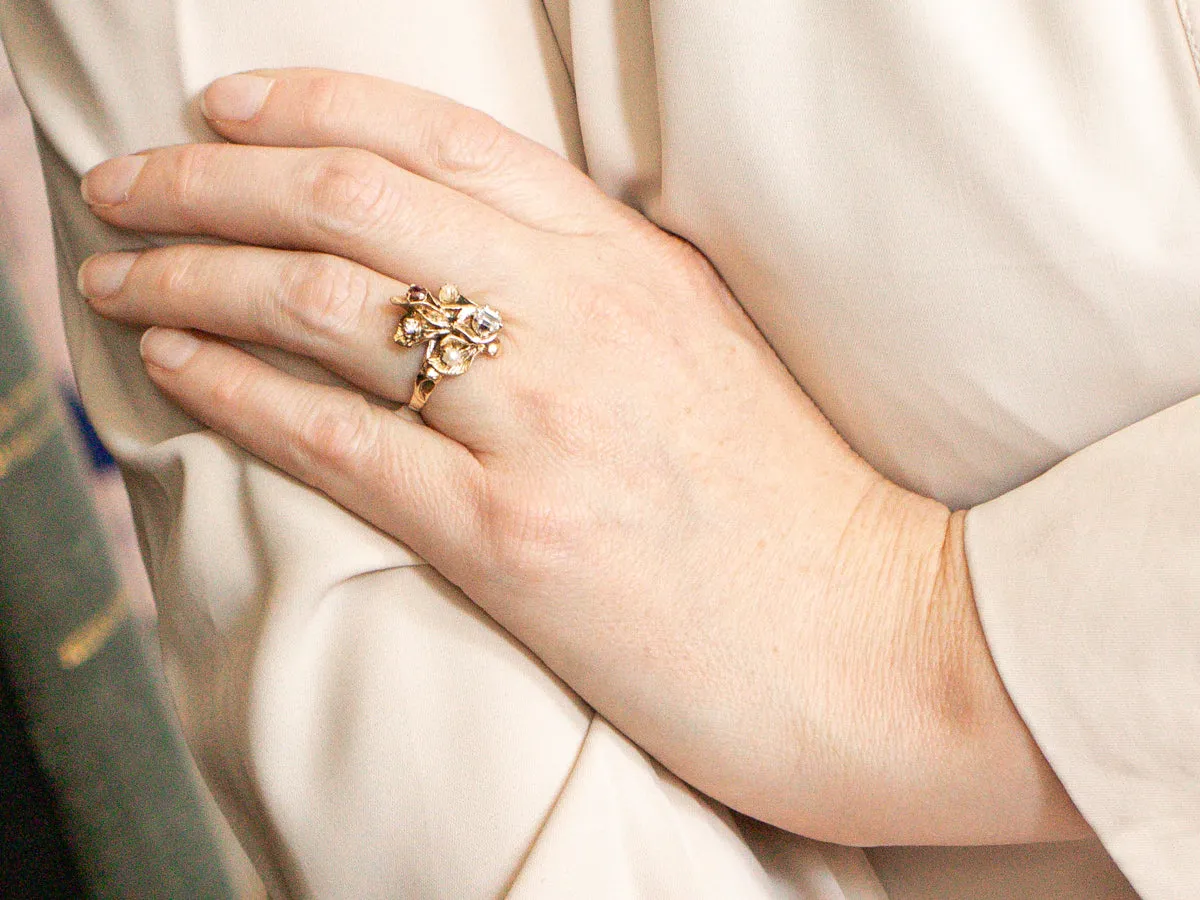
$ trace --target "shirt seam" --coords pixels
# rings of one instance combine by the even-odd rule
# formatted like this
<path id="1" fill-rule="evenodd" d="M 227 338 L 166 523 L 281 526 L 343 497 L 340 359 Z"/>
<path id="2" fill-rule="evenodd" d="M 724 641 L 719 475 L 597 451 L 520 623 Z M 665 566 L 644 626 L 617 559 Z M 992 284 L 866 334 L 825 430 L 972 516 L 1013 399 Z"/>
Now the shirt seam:
<path id="1" fill-rule="evenodd" d="M 1175 4 L 1189 49 L 1193 64 L 1193 70 L 1200 82 L 1200 43 L 1197 39 L 1197 32 L 1195 28 L 1189 6 L 1189 0 L 1176 0 Z"/>

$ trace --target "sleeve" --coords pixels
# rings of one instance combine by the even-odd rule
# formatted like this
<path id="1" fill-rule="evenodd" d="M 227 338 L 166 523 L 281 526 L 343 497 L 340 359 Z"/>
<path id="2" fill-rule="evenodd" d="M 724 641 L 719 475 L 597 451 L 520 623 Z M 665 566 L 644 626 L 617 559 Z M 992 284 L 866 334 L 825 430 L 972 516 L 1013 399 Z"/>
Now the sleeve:
<path id="1" fill-rule="evenodd" d="M 410 551 L 314 492 L 189 421 L 153 390 L 139 363 L 136 331 L 95 318 L 76 293 L 74 272 L 93 251 L 143 248 L 164 239 L 110 229 L 91 216 L 79 197 L 79 175 L 106 157 L 155 145 L 211 139 L 194 107 L 197 93 L 216 76 L 259 66 L 312 65 L 366 72 L 422 85 L 483 109 L 519 130 L 581 161 L 571 82 L 540 4 L 486 0 L 333 4 L 312 0 L 265 0 L 251 4 L 157 0 L 4 0 L 0 23 L 15 73 L 34 116 L 54 222 L 64 313 L 72 358 L 85 406 L 123 470 L 158 607 L 160 640 L 189 747 L 274 897 L 293 898 L 476 897 L 819 898 L 884 896 L 863 854 L 741 824 L 729 811 L 690 791 L 594 714 L 529 653 Z M 306 377 L 326 377 L 297 359 L 275 354 L 272 361 Z"/>
<path id="2" fill-rule="evenodd" d="M 1147 900 L 1194 896 L 1200 887 L 1200 398 L 1192 398 L 1141 420 L 1073 454 L 1037 478 L 969 511 L 966 521 L 966 550 L 977 603 L 995 662 L 1013 701 L 1069 794 L 1135 888 Z"/>

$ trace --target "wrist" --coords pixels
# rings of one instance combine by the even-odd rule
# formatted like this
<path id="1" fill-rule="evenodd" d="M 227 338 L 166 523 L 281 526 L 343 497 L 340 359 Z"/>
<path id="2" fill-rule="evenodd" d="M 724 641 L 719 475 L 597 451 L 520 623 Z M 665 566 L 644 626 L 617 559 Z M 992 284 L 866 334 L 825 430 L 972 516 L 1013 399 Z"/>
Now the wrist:
<path id="1" fill-rule="evenodd" d="M 840 617 L 842 632 L 835 636 L 836 676 L 849 689 L 838 708 L 870 711 L 861 721 L 867 731 L 845 737 L 862 751 L 861 767 L 842 788 L 849 793 L 838 817 L 839 830 L 825 838 L 853 844 L 983 844 L 1085 837 L 1087 829 L 1011 703 L 994 665 L 976 609 L 965 549 L 965 511 L 955 511 L 880 478 L 860 499 L 840 545 L 833 583 L 839 585 L 837 604 L 848 604 L 857 614 Z M 864 645 L 863 628 L 872 636 Z"/>
<path id="2" fill-rule="evenodd" d="M 1090 831 L 1037 746 L 1009 696 L 993 660 L 976 606 L 965 548 L 965 509 L 947 515 L 944 540 L 938 554 L 938 569 L 929 603 L 930 628 L 925 653 L 934 661 L 927 710 L 935 742 L 930 757 L 935 760 L 932 805 L 946 821 L 929 824 L 934 830 L 924 842 L 968 844 L 1001 843 L 1072 839 L 1088 836 Z"/>

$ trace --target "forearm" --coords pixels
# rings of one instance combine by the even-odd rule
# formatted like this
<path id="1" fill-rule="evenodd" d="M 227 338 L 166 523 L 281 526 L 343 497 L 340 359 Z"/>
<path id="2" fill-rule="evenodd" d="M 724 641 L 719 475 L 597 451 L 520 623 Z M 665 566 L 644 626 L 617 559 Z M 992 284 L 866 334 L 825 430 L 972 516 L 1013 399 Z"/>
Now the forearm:
<path id="1" fill-rule="evenodd" d="M 660 754 L 684 778 L 748 814 L 812 837 L 848 844 L 971 844 L 1023 842 L 1081 837 L 1089 832 L 1012 706 L 996 672 L 977 618 L 963 548 L 963 513 L 874 477 L 864 491 L 851 466 L 839 475 L 828 467 L 798 465 L 791 470 L 793 483 L 807 470 L 814 486 L 793 496 L 820 497 L 826 511 L 850 509 L 842 528 L 822 531 L 837 536 L 831 549 L 810 523 L 785 539 L 804 548 L 771 545 L 763 554 L 726 555 L 721 568 L 733 574 L 756 570 L 762 558 L 794 561 L 777 580 L 749 586 L 735 575 L 728 591 L 773 589 L 754 606 L 762 615 L 721 620 L 727 651 L 710 672 L 696 673 L 685 655 L 673 676 L 656 680 L 668 686 L 655 701 L 674 705 L 688 733 L 664 734 Z M 686 685 L 732 684 L 741 689 L 690 695 Z M 822 491 L 841 481 L 841 500 Z M 820 457 L 810 445 L 807 460 Z"/>

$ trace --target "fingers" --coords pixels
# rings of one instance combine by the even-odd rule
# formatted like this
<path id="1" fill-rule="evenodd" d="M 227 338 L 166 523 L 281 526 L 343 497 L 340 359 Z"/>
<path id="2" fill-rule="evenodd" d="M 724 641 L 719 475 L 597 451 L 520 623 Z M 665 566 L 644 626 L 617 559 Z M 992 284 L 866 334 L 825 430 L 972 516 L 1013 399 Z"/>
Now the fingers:
<path id="1" fill-rule="evenodd" d="M 579 233 L 597 229 L 614 206 L 587 176 L 549 149 L 505 127 L 482 112 L 417 88 L 375 77 L 316 69 L 282 69 L 232 75 L 215 81 L 202 96 L 202 107 L 214 129 L 235 142 L 281 146 L 349 146 L 368 150 L 406 169 L 473 197 L 530 226 L 558 232 Z"/>
<path id="2" fill-rule="evenodd" d="M 248 247 L 178 244 L 136 253 L 98 254 L 85 261 L 78 273 L 79 291 L 102 316 L 131 324 L 194 329 L 219 336 L 273 346 L 314 359 L 351 383 L 385 399 L 407 403 L 425 354 L 423 348 L 404 349 L 393 340 L 401 317 L 391 298 L 404 293 L 408 286 L 337 255 Z M 522 338 L 531 326 L 520 309 L 505 308 L 506 323 L 500 358 L 480 357 L 466 376 L 443 379 L 423 413 L 425 420 L 472 450 L 484 452 L 503 442 L 511 430 L 512 379 L 521 369 Z"/>
<path id="3" fill-rule="evenodd" d="M 316 385 L 292 377 L 220 341 L 172 329 L 151 328 L 143 339 L 142 350 L 151 380 L 189 415 L 271 464 L 328 494 L 337 502 L 399 538 L 436 567 L 448 565 L 452 574 L 455 560 L 477 547 L 478 517 L 475 512 L 483 470 L 466 448 L 414 420 L 368 404 L 361 396 L 342 389 Z"/>
<path id="4" fill-rule="evenodd" d="M 264 344 L 314 358 L 327 368 L 377 396 L 397 401 L 408 400 L 421 355 L 406 353 L 391 340 L 398 319 L 390 298 L 404 293 L 407 285 L 338 256 L 240 246 L 231 247 L 179 244 L 137 253 L 100 254 L 87 260 L 79 271 L 79 289 L 99 314 L 130 324 L 196 329 L 224 337 Z"/>
<path id="5" fill-rule="evenodd" d="M 193 144 L 163 148 L 107 161 L 89 172 L 82 185 L 83 195 L 98 216 L 115 226 L 149 232 L 212 235 L 234 241 L 280 248 L 316 250 L 344 256 L 394 278 L 438 284 L 453 280 L 469 291 L 484 288 L 516 268 L 515 258 L 533 233 L 498 212 L 458 192 L 408 172 L 365 150 L 337 148 L 309 149 L 249 147 L 225 144 Z"/>

